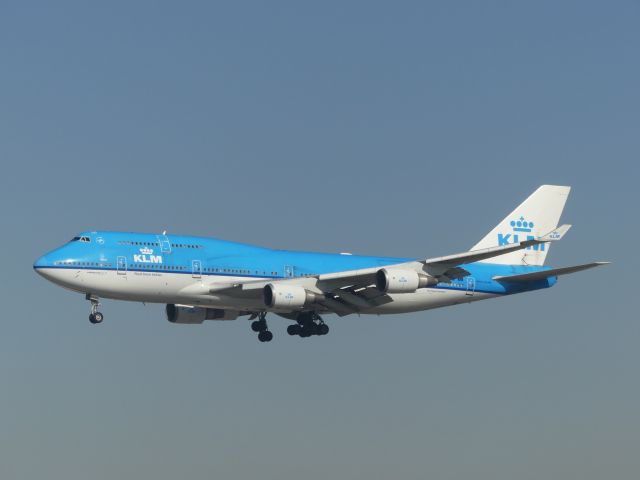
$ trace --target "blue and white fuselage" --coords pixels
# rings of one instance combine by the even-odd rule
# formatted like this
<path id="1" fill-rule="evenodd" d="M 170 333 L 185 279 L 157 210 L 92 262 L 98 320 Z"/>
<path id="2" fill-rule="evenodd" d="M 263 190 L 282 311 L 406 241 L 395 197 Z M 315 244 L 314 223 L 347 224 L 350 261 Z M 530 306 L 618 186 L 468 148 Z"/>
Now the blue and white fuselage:
<path id="1" fill-rule="evenodd" d="M 103 319 L 97 308 L 99 298 L 167 304 L 168 319 L 179 323 L 199 323 L 207 319 L 234 319 L 242 315 L 261 316 L 253 325 L 265 341 L 271 340 L 264 318 L 265 312 L 274 312 L 299 322 L 291 331 L 305 337 L 324 329 L 320 314 L 388 314 L 418 311 L 551 287 L 556 283 L 558 275 L 599 265 L 592 264 L 562 269 L 550 269 L 543 266 L 549 243 L 561 239 L 569 226 L 556 227 L 568 192 L 568 187 L 542 186 L 473 248 L 469 252 L 430 259 L 421 259 L 316 253 L 279 250 L 203 237 L 106 231 L 83 232 L 69 242 L 39 258 L 33 268 L 45 278 L 65 288 L 85 294 L 92 303 L 92 322 L 98 323 Z M 520 240 L 508 231 L 528 232 L 526 240 Z M 510 243 L 504 239 L 516 238 Z"/>
<path id="2" fill-rule="evenodd" d="M 248 282 L 302 278 L 332 273 L 403 265 L 419 261 L 411 258 L 378 257 L 343 254 L 331 254 L 277 250 L 207 238 L 188 236 L 164 236 L 164 249 L 162 245 L 163 236 L 151 234 L 116 232 L 83 232 L 68 243 L 46 254 L 35 262 L 34 267 L 38 273 L 47 279 L 68 289 L 109 299 L 164 303 L 191 304 L 207 307 L 235 309 L 243 311 L 270 310 L 259 297 L 253 302 L 234 296 L 210 293 L 218 285 L 240 284 Z M 374 307 L 359 313 L 395 313 L 421 310 L 495 296 L 549 287 L 555 283 L 555 277 L 527 284 L 501 283 L 492 279 L 495 275 L 508 275 L 538 271 L 545 267 L 476 263 L 463 266 L 469 275 L 409 293 L 390 294 L 394 301 Z"/>

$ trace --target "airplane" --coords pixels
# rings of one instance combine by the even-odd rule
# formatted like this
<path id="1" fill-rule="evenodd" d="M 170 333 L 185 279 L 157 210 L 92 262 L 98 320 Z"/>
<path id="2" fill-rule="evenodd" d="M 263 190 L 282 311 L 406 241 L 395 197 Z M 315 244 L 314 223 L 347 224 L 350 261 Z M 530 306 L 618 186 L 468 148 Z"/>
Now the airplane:
<path id="1" fill-rule="evenodd" d="M 596 262 L 560 268 L 545 267 L 544 263 L 551 244 L 562 239 L 571 225 L 557 225 L 570 191 L 568 186 L 542 185 L 467 252 L 423 259 L 286 251 L 204 237 L 108 231 L 82 232 L 67 243 L 37 259 L 33 266 L 38 274 L 57 285 L 84 294 L 91 305 L 89 319 L 92 324 L 100 324 L 105 317 L 99 310 L 100 298 L 166 304 L 167 321 L 177 324 L 201 324 L 206 320 L 224 321 L 247 317 L 261 342 L 270 342 L 273 337 L 266 320 L 267 313 L 273 313 L 292 322 L 287 328 L 288 335 L 305 337 L 326 335 L 330 330 L 321 315 L 336 314 L 341 317 L 353 314 L 394 314 L 420 311 L 548 288 L 555 285 L 559 276 L 604 265 L 610 262 Z"/>

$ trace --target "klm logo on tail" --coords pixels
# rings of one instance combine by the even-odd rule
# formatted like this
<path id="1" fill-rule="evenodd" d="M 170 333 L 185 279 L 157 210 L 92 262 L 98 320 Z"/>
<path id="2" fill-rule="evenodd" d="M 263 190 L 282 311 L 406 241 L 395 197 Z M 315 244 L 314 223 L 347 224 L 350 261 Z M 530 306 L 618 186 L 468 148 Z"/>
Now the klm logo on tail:
<path id="1" fill-rule="evenodd" d="M 534 235 L 526 235 L 526 238 L 520 238 L 525 236 L 522 234 L 531 233 L 534 226 L 533 222 L 525 220 L 526 219 L 522 216 L 517 220 L 511 220 L 510 224 L 514 233 L 508 233 L 506 234 L 498 233 L 498 245 L 503 246 L 511 244 L 516 244 L 524 240 L 532 240 L 536 238 Z M 543 243 L 527 247 L 527 251 L 531 249 L 538 251 L 545 251 L 545 244 Z"/>

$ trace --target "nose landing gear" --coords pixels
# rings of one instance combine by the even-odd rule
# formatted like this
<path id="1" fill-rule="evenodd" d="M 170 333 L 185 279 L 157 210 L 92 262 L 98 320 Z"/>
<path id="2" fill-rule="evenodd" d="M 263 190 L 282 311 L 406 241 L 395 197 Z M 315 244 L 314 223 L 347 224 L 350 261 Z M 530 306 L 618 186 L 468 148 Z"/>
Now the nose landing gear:
<path id="1" fill-rule="evenodd" d="M 258 338 L 260 342 L 270 342 L 273 338 L 273 334 L 268 328 L 266 320 L 266 312 L 261 312 L 258 316 L 258 320 L 252 321 L 251 327 L 254 332 L 258 332 Z"/>
<path id="2" fill-rule="evenodd" d="M 89 317 L 89 321 L 93 324 L 98 324 L 102 322 L 104 318 L 104 316 L 98 309 L 100 305 L 98 297 L 88 294 L 87 294 L 85 298 L 91 302 L 91 307 Z"/>

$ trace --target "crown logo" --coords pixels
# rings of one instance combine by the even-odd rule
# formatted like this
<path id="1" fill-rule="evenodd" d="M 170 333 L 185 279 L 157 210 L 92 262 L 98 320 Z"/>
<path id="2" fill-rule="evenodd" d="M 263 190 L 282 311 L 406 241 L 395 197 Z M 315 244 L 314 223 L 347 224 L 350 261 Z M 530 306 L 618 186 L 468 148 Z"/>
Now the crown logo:
<path id="1" fill-rule="evenodd" d="M 141 254 L 149 255 L 153 254 L 153 249 L 148 248 L 144 247 L 139 250 Z"/>
<path id="2" fill-rule="evenodd" d="M 534 222 L 526 221 L 522 215 L 518 220 L 511 220 L 510 224 L 514 232 L 531 232 L 534 226 Z"/>

